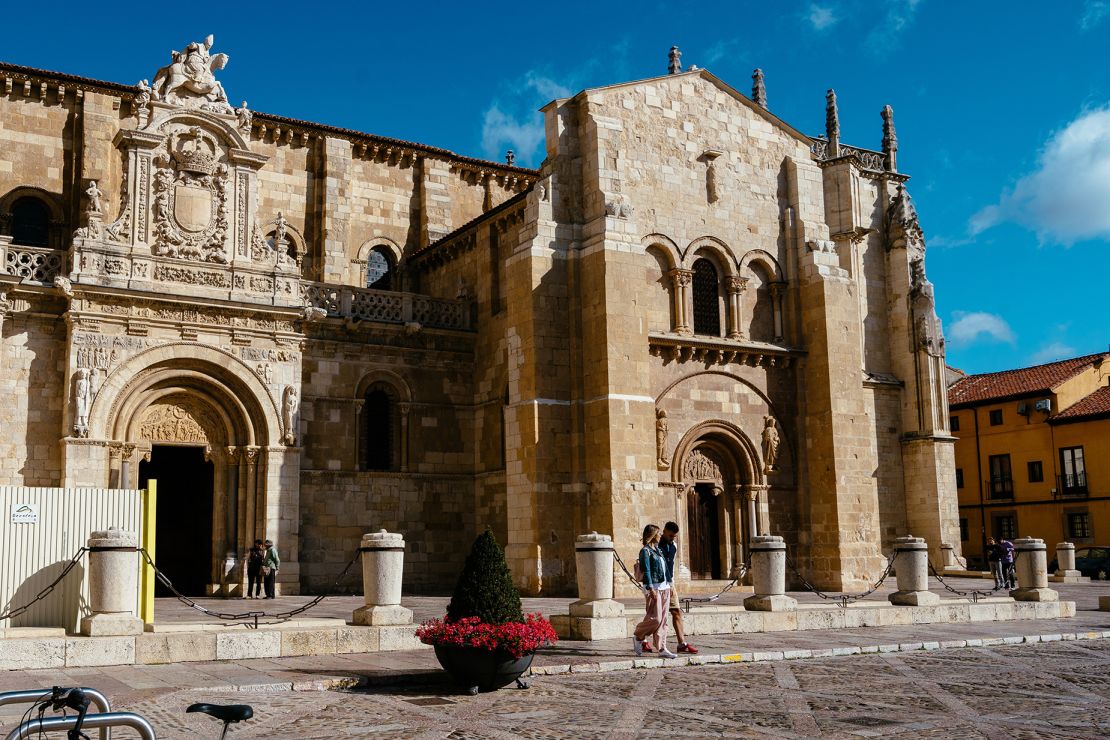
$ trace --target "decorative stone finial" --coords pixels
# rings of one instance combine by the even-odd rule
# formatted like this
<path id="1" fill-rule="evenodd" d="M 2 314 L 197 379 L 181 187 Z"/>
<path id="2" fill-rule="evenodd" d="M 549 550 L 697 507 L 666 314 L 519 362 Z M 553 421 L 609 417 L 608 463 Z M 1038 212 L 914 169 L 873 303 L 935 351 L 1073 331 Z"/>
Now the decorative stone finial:
<path id="1" fill-rule="evenodd" d="M 682 71 L 681 58 L 682 54 L 677 46 L 671 46 L 669 53 L 669 63 L 668 70 L 669 74 L 677 74 Z"/>
<path id="2" fill-rule="evenodd" d="M 508 149 L 506 153 L 506 164 L 510 166 L 515 166 L 515 153 L 512 149 Z"/>
<path id="3" fill-rule="evenodd" d="M 886 105 L 882 110 L 881 114 L 883 122 L 882 150 L 886 158 L 886 167 L 889 172 L 897 172 L 896 158 L 898 147 L 898 142 L 895 127 L 893 110 L 890 105 Z"/>
<path id="4" fill-rule="evenodd" d="M 752 100 L 763 108 L 768 109 L 763 69 L 757 68 L 753 72 L 752 77 L 753 81 L 752 96 Z"/>
<path id="5" fill-rule="evenodd" d="M 826 96 L 826 136 L 828 140 L 828 156 L 831 158 L 839 156 L 839 148 L 840 130 L 836 94 L 834 89 L 828 89 Z"/>

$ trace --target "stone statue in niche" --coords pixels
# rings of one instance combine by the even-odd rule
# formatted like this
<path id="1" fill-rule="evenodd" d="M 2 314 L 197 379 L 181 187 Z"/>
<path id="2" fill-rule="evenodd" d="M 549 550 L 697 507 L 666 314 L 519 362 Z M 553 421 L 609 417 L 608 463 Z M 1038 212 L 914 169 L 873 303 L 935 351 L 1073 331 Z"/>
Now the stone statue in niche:
<path id="1" fill-rule="evenodd" d="M 945 351 L 945 344 L 940 321 L 935 312 L 935 302 L 933 285 L 926 279 L 923 257 L 911 260 L 911 280 L 910 293 L 916 343 L 918 348 L 924 350 L 931 356 L 942 357 Z"/>
<path id="2" fill-rule="evenodd" d="M 299 402 L 297 390 L 293 385 L 287 385 L 284 390 L 282 408 L 282 419 L 285 432 L 284 437 L 284 443 L 288 446 L 293 446 L 296 441 L 295 427 L 294 427 L 297 411 L 299 407 Z"/>
<path id="3" fill-rule="evenodd" d="M 215 38 L 211 34 L 201 42 L 192 42 L 182 51 L 172 51 L 170 64 L 160 69 L 155 76 L 151 92 L 154 99 L 168 103 L 227 113 L 232 112 L 222 85 L 215 77 L 215 72 L 224 68 L 230 58 L 225 54 L 209 54 Z"/>
<path id="4" fill-rule="evenodd" d="M 88 419 L 92 398 L 92 391 L 89 376 L 90 370 L 83 368 L 78 368 L 75 373 L 74 397 L 75 409 L 75 419 L 73 429 L 74 437 L 83 438 L 88 436 Z"/>
<path id="5" fill-rule="evenodd" d="M 764 428 L 762 434 L 762 449 L 764 460 L 764 472 L 771 472 L 776 469 L 778 450 L 780 442 L 780 438 L 774 417 L 767 414 L 764 418 Z"/>
<path id="6" fill-rule="evenodd" d="M 666 458 L 665 453 L 668 436 L 668 420 L 666 412 L 662 409 L 658 409 L 656 415 L 657 419 L 656 423 L 657 445 L 657 464 L 660 469 L 668 469 L 670 465 Z"/>

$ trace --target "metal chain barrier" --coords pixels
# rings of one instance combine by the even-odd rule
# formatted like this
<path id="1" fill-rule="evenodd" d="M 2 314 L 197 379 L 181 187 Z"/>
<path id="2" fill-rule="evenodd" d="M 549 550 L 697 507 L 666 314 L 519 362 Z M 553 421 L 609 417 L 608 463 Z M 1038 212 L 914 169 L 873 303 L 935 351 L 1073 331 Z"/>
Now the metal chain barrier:
<path id="1" fill-rule="evenodd" d="M 643 593 L 645 591 L 644 587 L 640 582 L 636 580 L 633 574 L 629 570 L 619 555 L 619 554 L 614 547 L 613 552 L 615 560 L 631 582 Z"/>
<path id="2" fill-rule="evenodd" d="M 786 554 L 786 563 L 796 577 L 802 584 L 803 588 L 815 594 L 822 599 L 836 602 L 842 608 L 846 608 L 849 602 L 861 600 L 869 596 L 879 589 L 893 571 L 897 554 L 896 550 L 888 559 L 888 564 L 878 580 L 864 592 L 856 594 L 828 594 L 820 590 L 805 578 L 798 569 L 792 559 Z"/>
<path id="3" fill-rule="evenodd" d="M 319 594 L 306 604 L 285 612 L 269 613 L 262 611 L 250 611 L 238 613 L 228 613 L 215 611 L 207 608 L 177 590 L 167 576 L 159 570 L 145 549 L 137 548 L 147 564 L 154 570 L 157 579 L 182 603 L 206 615 L 219 620 L 241 622 L 254 629 L 259 628 L 259 618 L 274 619 L 269 624 L 285 621 L 316 606 L 326 597 L 336 595 L 328 593 Z M 346 575 L 352 566 L 361 556 L 363 549 L 359 547 L 352 558 L 335 579 L 329 591 L 334 590 Z M 253 625 L 249 620 L 253 620 Z"/>
<path id="4" fill-rule="evenodd" d="M 37 602 L 47 597 L 52 592 L 80 561 L 84 554 L 88 551 L 88 547 L 81 547 L 70 560 L 59 575 L 47 586 L 43 589 L 29 602 L 20 607 L 14 608 L 6 613 L 0 614 L 0 621 L 15 618 L 21 615 Z"/>
<path id="5" fill-rule="evenodd" d="M 689 613 L 691 608 L 691 603 L 708 603 L 715 602 L 734 587 L 746 576 L 750 569 L 750 563 L 741 563 L 738 567 L 737 576 L 716 594 L 709 597 L 682 597 L 681 600 L 684 605 L 684 611 Z"/>
<path id="6" fill-rule="evenodd" d="M 955 595 L 963 597 L 970 597 L 973 603 L 977 603 L 979 598 L 989 597 L 999 590 L 1008 590 L 996 585 L 989 590 L 975 589 L 959 590 L 949 585 L 941 575 L 935 568 L 931 562 L 928 563 L 929 570 L 932 575 L 941 585 L 945 590 Z M 1013 565 L 1015 568 L 1018 559 L 1022 553 L 1021 551 L 1015 551 Z"/>

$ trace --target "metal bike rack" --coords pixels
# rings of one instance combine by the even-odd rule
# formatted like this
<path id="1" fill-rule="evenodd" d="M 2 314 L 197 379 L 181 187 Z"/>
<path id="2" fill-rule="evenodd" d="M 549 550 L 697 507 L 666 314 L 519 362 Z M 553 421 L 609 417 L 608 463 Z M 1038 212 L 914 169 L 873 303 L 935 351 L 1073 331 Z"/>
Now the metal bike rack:
<path id="1" fill-rule="evenodd" d="M 37 689 L 14 691 L 0 693 L 0 706 L 15 704 L 25 704 L 39 702 L 51 696 L 53 688 Z M 87 687 L 81 687 L 81 691 L 89 698 L 91 703 L 96 706 L 99 711 L 103 713 L 111 712 L 110 702 L 104 694 L 95 689 Z M 100 740 L 110 740 L 111 732 L 110 727 L 101 727 L 100 732 Z"/>
<path id="2" fill-rule="evenodd" d="M 109 713 L 89 714 L 84 717 L 82 727 L 89 729 L 104 729 L 112 727 L 128 727 L 135 730 L 142 740 L 156 740 L 155 731 L 149 722 L 140 715 L 129 712 L 107 712 Z M 20 725 L 6 736 L 6 740 L 19 740 L 32 737 L 38 733 L 71 729 L 77 725 L 78 716 L 69 717 L 54 717 L 30 720 Z"/>

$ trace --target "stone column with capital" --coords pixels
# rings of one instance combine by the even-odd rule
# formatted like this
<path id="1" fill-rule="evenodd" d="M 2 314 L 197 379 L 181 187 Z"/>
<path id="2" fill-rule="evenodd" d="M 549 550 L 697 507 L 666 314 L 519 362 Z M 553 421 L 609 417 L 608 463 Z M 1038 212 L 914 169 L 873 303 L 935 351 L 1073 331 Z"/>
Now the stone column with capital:
<path id="1" fill-rule="evenodd" d="M 375 533 L 368 533 L 363 536 L 360 549 L 362 557 L 363 583 L 365 605 L 353 611 L 352 622 L 357 625 L 380 626 L 412 624 L 412 611 L 400 605 L 405 544 L 402 534 L 390 533 L 383 529 Z"/>
<path id="2" fill-rule="evenodd" d="M 1048 587 L 1047 559 L 1046 546 L 1042 539 L 1025 537 L 1014 540 L 1015 552 L 1015 565 L 1018 587 L 1010 592 L 1011 597 L 1019 601 L 1051 602 L 1060 600 L 1058 592 Z"/>
<path id="3" fill-rule="evenodd" d="M 1053 583 L 1079 583 L 1089 581 L 1076 569 L 1075 558 L 1075 544 L 1068 542 L 1063 542 L 1056 545 L 1056 551 L 1057 569 L 1049 579 Z"/>
<path id="4" fill-rule="evenodd" d="M 728 322 L 728 339 L 742 340 L 746 338 L 742 323 L 743 319 L 743 294 L 748 282 L 747 278 L 736 276 L 729 276 L 724 279 L 729 299 Z"/>
<path id="5" fill-rule="evenodd" d="M 692 335 L 693 331 L 690 325 L 690 313 L 688 309 L 689 299 L 689 287 L 692 281 L 693 274 L 692 270 L 674 269 L 669 272 L 672 283 L 672 294 L 674 317 L 674 331 L 681 335 Z"/>
<path id="6" fill-rule="evenodd" d="M 135 615 L 138 598 L 138 564 L 137 539 L 135 533 L 112 527 L 107 530 L 93 532 L 87 543 L 89 550 L 89 603 L 91 614 L 81 620 L 81 634 L 89 636 L 112 636 L 141 634 L 144 629 L 144 622 Z"/>
<path id="7" fill-rule="evenodd" d="M 895 539 L 895 568 L 897 579 L 898 590 L 887 597 L 891 603 L 896 605 L 919 606 L 938 604 L 941 598 L 928 590 L 928 545 L 923 538 L 907 535 Z"/>
<path id="8" fill-rule="evenodd" d="M 755 611 L 791 611 L 797 608 L 797 600 L 785 595 L 785 585 L 786 547 L 782 537 L 771 535 L 757 535 L 751 539 L 751 569 L 754 594 L 743 601 L 745 609 Z"/>

